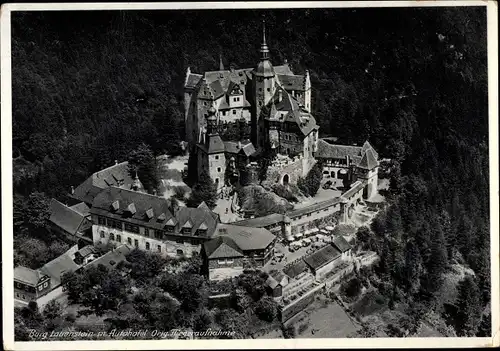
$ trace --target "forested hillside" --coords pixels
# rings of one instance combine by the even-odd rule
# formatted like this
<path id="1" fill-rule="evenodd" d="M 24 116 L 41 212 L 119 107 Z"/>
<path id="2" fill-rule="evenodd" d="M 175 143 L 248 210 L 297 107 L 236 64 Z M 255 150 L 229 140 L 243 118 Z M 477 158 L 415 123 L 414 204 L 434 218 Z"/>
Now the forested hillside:
<path id="1" fill-rule="evenodd" d="M 479 310 L 487 304 L 489 291 L 489 203 L 486 22 L 486 8 L 455 8 L 288 10 L 266 11 L 198 11 L 38 13 L 12 13 L 13 134 L 14 188 L 16 195 L 27 196 L 34 191 L 62 199 L 71 185 L 77 185 L 92 172 L 126 158 L 128 153 L 145 141 L 156 153 L 175 151 L 183 132 L 182 87 L 187 66 L 194 72 L 218 69 L 219 51 L 226 65 L 251 67 L 258 63 L 262 21 L 265 17 L 272 62 L 280 65 L 286 58 L 297 75 L 309 68 L 313 89 L 313 113 L 321 127 L 320 133 L 359 143 L 369 139 L 381 156 L 393 159 L 394 167 L 391 176 L 391 207 L 374 222 L 375 239 L 369 244 L 382 255 L 381 273 L 387 276 L 392 295 L 430 305 L 435 302 L 441 276 L 450 264 L 458 262 L 469 266 L 477 273 L 471 284 L 478 285 L 483 297 L 475 300 Z M 457 327 L 457 333 L 464 335 L 476 334 L 478 321 L 474 320 L 466 327 Z"/>

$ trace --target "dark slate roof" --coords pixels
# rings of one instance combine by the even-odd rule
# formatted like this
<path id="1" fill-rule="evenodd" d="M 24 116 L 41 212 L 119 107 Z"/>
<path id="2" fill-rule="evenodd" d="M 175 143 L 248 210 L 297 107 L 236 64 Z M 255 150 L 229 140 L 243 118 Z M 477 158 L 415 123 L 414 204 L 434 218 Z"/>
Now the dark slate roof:
<path id="1" fill-rule="evenodd" d="M 293 75 L 293 73 L 290 68 L 288 63 L 285 63 L 285 64 L 278 66 L 274 66 L 274 70 L 276 74 L 281 75 Z"/>
<path id="2" fill-rule="evenodd" d="M 176 227 L 176 234 L 180 235 L 178 232 L 189 219 L 192 225 L 192 233 L 194 233 L 203 222 L 207 227 L 207 237 L 210 237 L 214 230 L 218 221 L 218 216 L 214 215 L 211 210 L 207 210 L 203 207 L 197 208 L 180 207 L 174 217 L 169 209 L 169 203 L 165 198 L 144 193 L 113 187 L 111 187 L 102 191 L 95 199 L 91 209 L 91 213 L 121 220 L 155 229 L 162 230 L 165 228 L 165 224 L 171 219 L 175 219 Z M 132 203 L 135 205 L 136 211 L 132 216 L 127 210 L 128 206 Z M 154 216 L 150 219 L 145 213 L 152 208 Z M 119 207 L 115 212 L 112 208 L 112 204 L 117 201 Z"/>
<path id="3" fill-rule="evenodd" d="M 284 268 L 283 272 L 292 279 L 304 272 L 308 270 L 308 267 L 305 262 L 301 259 L 296 262 Z"/>
<path id="4" fill-rule="evenodd" d="M 118 263 L 126 260 L 126 255 L 132 251 L 133 249 L 124 244 L 108 252 L 102 256 L 95 260 L 89 263 L 85 268 L 86 269 L 92 266 L 96 267 L 101 264 L 108 268 L 108 269 L 112 269 L 116 267 Z"/>
<path id="5" fill-rule="evenodd" d="M 85 217 L 89 215 L 90 215 L 90 208 L 86 203 L 82 202 L 69 207 L 80 214 Z"/>
<path id="6" fill-rule="evenodd" d="M 372 148 L 368 148 L 370 149 L 367 149 L 358 165 L 358 167 L 369 170 L 371 170 L 379 165 L 379 164 L 374 154 L 374 152 Z"/>
<path id="7" fill-rule="evenodd" d="M 41 272 L 51 277 L 51 283 L 53 288 L 58 286 L 61 282 L 61 277 L 64 273 L 73 272 L 81 267 L 74 262 L 74 255 L 77 251 L 77 244 L 63 254 L 62 255 L 47 263 L 40 269 Z"/>
<path id="8" fill-rule="evenodd" d="M 282 85 L 286 90 L 290 90 L 301 91 L 305 90 L 305 77 L 301 75 L 278 75 L 278 78 Z"/>
<path id="9" fill-rule="evenodd" d="M 273 234 L 266 229 L 262 228 L 247 227 L 229 224 L 218 223 L 215 233 L 214 231 L 214 236 L 225 236 L 231 238 L 242 251 L 264 249 L 270 245 L 276 238 Z"/>
<path id="10" fill-rule="evenodd" d="M 218 218 L 212 215 L 213 211 L 207 211 L 202 208 L 196 208 L 180 207 L 175 217 L 178 222 L 178 226 L 179 230 L 183 226 L 189 221 L 192 225 L 191 229 L 192 233 L 196 232 L 203 223 L 207 228 L 207 232 L 206 237 L 211 237 L 216 227 L 218 222 Z"/>
<path id="11" fill-rule="evenodd" d="M 314 270 L 318 269 L 322 267 L 336 259 L 341 256 L 341 252 L 338 249 L 331 245 L 328 245 L 310 255 L 304 258 L 304 262 Z"/>
<path id="12" fill-rule="evenodd" d="M 336 236 L 333 240 L 332 244 L 341 252 L 343 253 L 351 249 L 351 245 L 346 241 L 344 237 L 340 235 L 341 236 Z"/>
<path id="13" fill-rule="evenodd" d="M 165 198 L 148 194 L 115 187 L 111 187 L 101 191 L 95 198 L 91 209 L 91 213 L 102 215 L 112 218 L 123 220 L 133 223 L 142 225 L 158 229 L 163 229 L 166 221 L 173 217 L 169 209 L 169 203 Z M 132 203 L 135 203 L 136 211 L 131 217 L 127 210 L 127 206 Z M 154 213 L 153 218 L 147 218 L 146 211 L 152 208 Z M 115 212 L 112 208 L 112 204 L 117 201 L 119 207 Z M 158 218 L 163 212 L 165 215 L 165 221 L 158 220 Z"/>
<path id="14" fill-rule="evenodd" d="M 246 157 L 253 155 L 256 151 L 254 146 L 251 141 L 247 140 L 241 142 L 241 146 L 238 142 L 230 141 L 226 141 L 224 142 L 225 148 L 225 152 L 234 154 L 243 153 Z"/>
<path id="15" fill-rule="evenodd" d="M 322 139 L 318 139 L 318 147 L 314 157 L 319 158 L 333 158 L 342 159 L 348 156 L 352 158 L 360 158 L 362 155 L 362 148 L 357 146 L 351 146 L 332 144 Z"/>
<path id="16" fill-rule="evenodd" d="M 255 75 L 258 76 L 267 77 L 271 77 L 275 75 L 275 72 L 272 63 L 268 60 L 261 60 L 257 65 L 257 67 L 251 72 Z"/>
<path id="17" fill-rule="evenodd" d="M 291 218 L 292 218 L 323 209 L 337 204 L 343 202 L 343 199 L 340 197 L 336 197 L 320 202 L 311 204 L 309 206 L 297 209 L 287 212 L 287 216 Z"/>
<path id="18" fill-rule="evenodd" d="M 31 269 L 23 266 L 18 266 L 14 268 L 14 279 L 25 283 L 31 285 L 35 286 L 42 277 L 43 275 L 40 271 Z"/>
<path id="19" fill-rule="evenodd" d="M 203 75 L 190 73 L 187 78 L 185 86 L 187 88 L 193 88 L 198 84 L 202 77 L 202 76 Z"/>
<path id="20" fill-rule="evenodd" d="M 214 99 L 216 99 L 224 95 L 224 90 L 219 80 L 216 80 L 210 84 L 210 86 L 212 90 L 214 95 Z"/>
<path id="21" fill-rule="evenodd" d="M 275 94 L 273 98 L 274 106 L 273 108 L 271 104 L 271 111 L 277 111 L 276 113 L 284 112 L 288 112 L 283 120 L 281 118 L 280 121 L 294 123 L 298 126 L 304 136 L 307 136 L 311 131 L 319 129 L 315 119 L 310 113 L 300 106 L 298 100 L 285 90 L 281 89 L 282 93 L 282 98 L 279 102 L 279 89 L 277 89 Z M 271 118 L 275 118 L 275 116 L 268 116 Z"/>
<path id="22" fill-rule="evenodd" d="M 207 140 L 207 142 L 204 148 L 205 152 L 209 154 L 220 153 L 224 153 L 225 149 L 224 143 L 221 138 L 218 134 L 214 134 L 216 135 L 208 135 L 206 136 Z"/>
<path id="23" fill-rule="evenodd" d="M 92 203 L 94 198 L 101 190 L 111 186 L 115 186 L 127 188 L 130 188 L 133 182 L 133 178 L 130 176 L 128 168 L 128 162 L 123 162 L 94 173 L 76 188 L 72 197 L 83 202 L 90 204 Z"/>
<path id="24" fill-rule="evenodd" d="M 275 213 L 269 215 L 261 217 L 254 218 L 242 220 L 236 222 L 230 223 L 233 225 L 252 227 L 262 228 L 267 226 L 276 224 L 282 222 L 284 219 L 284 215 Z"/>
<path id="25" fill-rule="evenodd" d="M 82 224 L 85 219 L 85 217 L 71 208 L 66 206 L 55 199 L 52 199 L 50 205 L 50 214 L 49 221 L 69 233 L 75 235 L 78 231 Z"/>
<path id="26" fill-rule="evenodd" d="M 209 259 L 230 258 L 241 257 L 245 257 L 237 245 L 231 238 L 224 236 L 219 236 L 205 243 L 204 244 L 206 254 Z"/>

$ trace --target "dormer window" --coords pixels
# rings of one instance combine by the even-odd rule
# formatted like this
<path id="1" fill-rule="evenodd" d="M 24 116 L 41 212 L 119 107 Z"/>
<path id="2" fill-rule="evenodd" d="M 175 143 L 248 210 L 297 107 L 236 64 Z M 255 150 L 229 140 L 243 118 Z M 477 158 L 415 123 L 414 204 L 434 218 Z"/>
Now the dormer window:
<path id="1" fill-rule="evenodd" d="M 117 211 L 119 208 L 119 201 L 117 200 L 113 202 L 111 206 L 114 211 Z"/>
<path id="2" fill-rule="evenodd" d="M 152 208 L 148 209 L 146 212 L 146 216 L 148 219 L 152 219 L 154 216 L 154 212 Z"/>
<path id="3" fill-rule="evenodd" d="M 169 233 L 173 233 L 175 232 L 175 228 L 176 222 L 174 218 L 172 216 L 167 222 L 165 226 L 165 230 Z"/>
<path id="4" fill-rule="evenodd" d="M 162 221 L 166 220 L 166 216 L 165 213 L 161 213 L 158 217 L 158 221 Z"/>
<path id="5" fill-rule="evenodd" d="M 130 203 L 127 207 L 126 211 L 130 214 L 133 215 L 136 213 L 136 208 L 134 203 Z"/>
<path id="6" fill-rule="evenodd" d="M 195 235 L 198 236 L 202 236 L 206 235 L 208 227 L 207 226 L 204 221 L 199 227 L 196 232 Z"/>
<path id="7" fill-rule="evenodd" d="M 193 226 L 190 220 L 189 220 L 185 222 L 185 223 L 182 227 L 182 234 L 190 234 Z"/>

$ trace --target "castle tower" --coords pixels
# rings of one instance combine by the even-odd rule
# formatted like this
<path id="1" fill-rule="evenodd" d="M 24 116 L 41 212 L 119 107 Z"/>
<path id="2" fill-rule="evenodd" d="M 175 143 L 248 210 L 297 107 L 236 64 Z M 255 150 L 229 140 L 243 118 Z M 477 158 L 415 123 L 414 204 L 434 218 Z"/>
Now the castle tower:
<path id="1" fill-rule="evenodd" d="M 214 106 L 212 106 L 208 109 L 208 113 L 206 119 L 206 133 L 204 143 L 199 145 L 198 160 L 198 175 L 205 171 L 206 171 L 217 186 L 217 190 L 220 190 L 224 185 L 224 178 L 226 170 L 225 147 L 218 131 L 217 112 Z"/>
<path id="2" fill-rule="evenodd" d="M 263 37 L 260 50 L 261 56 L 260 60 L 256 68 L 252 72 L 253 77 L 254 103 L 254 108 L 252 119 L 252 140 L 255 146 L 262 146 L 265 138 L 264 136 L 266 132 L 264 128 L 263 118 L 261 118 L 261 114 L 262 108 L 270 102 L 275 92 L 276 82 L 274 69 L 269 59 L 269 49 L 266 42 L 265 23 L 263 25 Z"/>

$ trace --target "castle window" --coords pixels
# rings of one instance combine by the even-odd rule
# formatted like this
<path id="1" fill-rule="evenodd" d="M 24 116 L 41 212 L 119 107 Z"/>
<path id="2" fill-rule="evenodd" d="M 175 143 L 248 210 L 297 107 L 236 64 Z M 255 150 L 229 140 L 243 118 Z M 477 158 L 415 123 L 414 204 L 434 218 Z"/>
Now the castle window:
<path id="1" fill-rule="evenodd" d="M 161 252 L 161 245 L 158 245 L 157 247 L 157 251 L 160 252 Z"/>
<path id="2" fill-rule="evenodd" d="M 118 234 L 116 237 L 116 241 L 120 243 L 121 243 L 121 235 Z"/>
<path id="3" fill-rule="evenodd" d="M 161 230 L 155 230 L 155 238 L 160 239 L 162 238 L 163 234 Z"/>
<path id="4" fill-rule="evenodd" d="M 146 249 L 147 250 L 149 251 L 150 249 L 150 243 L 148 242 L 146 242 L 146 247 L 145 245 Z"/>
<path id="5" fill-rule="evenodd" d="M 221 172 L 221 168 L 219 166 L 217 169 L 217 172 L 221 173 L 219 172 Z"/>
<path id="6" fill-rule="evenodd" d="M 103 231 L 100 232 L 100 237 L 103 238 L 105 238 L 105 232 Z"/>
<path id="7" fill-rule="evenodd" d="M 44 288 L 47 288 L 48 286 L 48 282 L 45 282 L 43 285 Z"/>
<path id="8" fill-rule="evenodd" d="M 131 232 L 135 233 L 139 233 L 139 227 L 137 225 L 133 225 L 128 223 L 125 223 L 125 230 Z"/>
<path id="9" fill-rule="evenodd" d="M 183 244 L 184 242 L 182 238 L 178 238 L 174 241 L 179 244 Z"/>
<path id="10" fill-rule="evenodd" d="M 236 110 L 232 110 L 233 115 L 236 115 Z"/>
<path id="11" fill-rule="evenodd" d="M 267 88 L 267 91 L 270 92 L 272 90 L 269 88 Z"/>
<path id="12" fill-rule="evenodd" d="M 129 245 L 132 245 L 132 240 L 130 237 L 128 239 L 127 237 L 127 241 Z"/>
<path id="13" fill-rule="evenodd" d="M 216 178 L 215 181 L 215 183 L 218 187 L 219 182 L 219 178 Z"/>
<path id="14" fill-rule="evenodd" d="M 260 93 L 262 90 L 262 88 L 259 88 Z"/>
<path id="15" fill-rule="evenodd" d="M 115 239 L 115 237 L 113 233 L 110 233 L 110 240 L 114 241 Z"/>
<path id="16" fill-rule="evenodd" d="M 171 225 L 168 225 L 165 227 L 167 232 L 172 233 L 174 232 L 175 226 Z"/>
<path id="17" fill-rule="evenodd" d="M 183 250 L 177 249 L 179 250 L 176 250 L 177 255 L 181 256 L 185 254 L 184 253 Z"/>
<path id="18" fill-rule="evenodd" d="M 218 160 L 219 158 L 219 156 L 217 154 L 215 157 L 215 160 Z"/>
<path id="19" fill-rule="evenodd" d="M 103 217 L 99 216 L 98 219 L 98 224 L 101 225 L 106 225 L 106 219 Z"/>
<path id="20" fill-rule="evenodd" d="M 137 238 L 136 240 L 135 238 L 134 243 L 135 247 L 138 247 L 139 245 Z"/>
<path id="21" fill-rule="evenodd" d="M 146 228 L 144 230 L 144 235 L 147 237 L 149 237 L 149 230 L 150 229 Z"/>
<path id="22" fill-rule="evenodd" d="M 232 260 L 228 259 L 226 261 L 227 264 L 231 264 L 235 261 L 231 259 Z"/>

